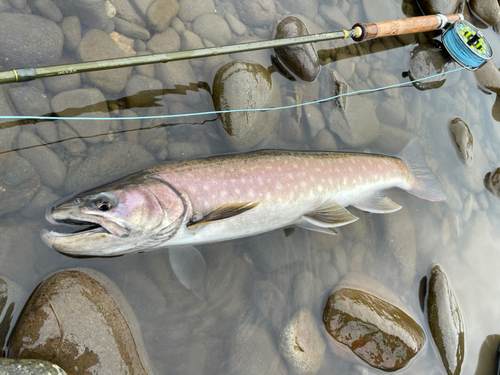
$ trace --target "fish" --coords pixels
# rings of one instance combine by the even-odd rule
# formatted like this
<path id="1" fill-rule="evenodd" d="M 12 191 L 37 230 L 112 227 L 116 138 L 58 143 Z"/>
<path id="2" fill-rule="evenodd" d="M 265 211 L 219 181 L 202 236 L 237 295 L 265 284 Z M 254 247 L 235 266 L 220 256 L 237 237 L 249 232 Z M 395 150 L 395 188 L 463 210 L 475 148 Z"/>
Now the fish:
<path id="1" fill-rule="evenodd" d="M 140 171 L 95 188 L 61 199 L 47 208 L 46 219 L 53 224 L 67 224 L 87 226 L 74 233 L 63 233 L 44 229 L 41 233 L 42 240 L 56 251 L 74 256 L 111 256 L 157 249 L 204 244 L 237 239 L 295 225 L 309 230 L 336 235 L 339 227 L 355 222 L 358 218 L 345 208 L 351 206 L 363 211 L 382 214 L 395 212 L 402 207 L 383 194 L 385 189 L 398 188 L 420 198 L 431 201 L 446 200 L 441 184 L 427 165 L 417 138 L 413 138 L 396 157 L 368 153 L 270 150 L 262 150 L 181 161 L 172 161 Z"/>

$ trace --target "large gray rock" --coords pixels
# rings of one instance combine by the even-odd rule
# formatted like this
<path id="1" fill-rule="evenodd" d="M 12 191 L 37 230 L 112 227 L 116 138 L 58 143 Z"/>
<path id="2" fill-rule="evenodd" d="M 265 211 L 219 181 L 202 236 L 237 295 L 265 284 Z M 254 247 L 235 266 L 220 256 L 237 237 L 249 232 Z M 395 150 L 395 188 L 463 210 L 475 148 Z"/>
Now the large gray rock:
<path id="1" fill-rule="evenodd" d="M 185 22 L 190 22 L 194 20 L 201 15 L 206 14 L 215 14 L 215 6 L 213 0 L 179 0 L 179 8 L 178 15 L 179 19 Z"/>
<path id="2" fill-rule="evenodd" d="M 419 45 L 412 50 L 410 58 L 409 75 L 412 80 L 422 79 L 421 81 L 413 82 L 415 87 L 421 90 L 435 89 L 441 87 L 446 81 L 445 75 L 439 75 L 440 74 L 456 66 L 451 57 L 445 55 L 442 50 L 431 45 Z M 427 79 L 423 79 L 424 78 L 437 75 L 438 76 Z"/>
<path id="3" fill-rule="evenodd" d="M 198 17 L 193 23 L 193 31 L 202 38 L 206 39 L 210 41 L 216 45 L 227 45 L 231 37 L 231 31 L 226 21 L 221 17 L 215 14 L 205 14 Z"/>
<path id="4" fill-rule="evenodd" d="M 240 0 L 236 2 L 236 7 L 239 14 L 243 16 L 247 24 L 251 26 L 264 27 L 272 25 L 275 20 L 276 16 L 276 10 L 274 1 L 270 0 L 264 0 L 252 1 Z"/>
<path id="5" fill-rule="evenodd" d="M 300 14 L 310 19 L 312 19 L 317 15 L 318 11 L 318 0 L 282 0 L 281 3 L 284 8 L 289 11 L 293 14 Z"/>
<path id="6" fill-rule="evenodd" d="M 68 372 L 79 373 L 94 371 L 101 373 L 116 373 L 117 369 L 130 374 L 147 374 L 152 373 L 142 339 L 137 320 L 130 306 L 121 292 L 111 280 L 96 271 L 88 269 L 69 269 L 54 274 L 39 285 L 29 300 L 13 334 L 9 351 L 9 358 L 36 358 L 49 360 Z"/>
<path id="7" fill-rule="evenodd" d="M 142 107 L 152 107 L 156 105 L 155 103 L 159 100 L 159 96 L 161 96 L 163 91 L 163 84 L 159 80 L 141 75 L 134 75 L 128 80 L 125 91 L 127 103 L 129 108 Z"/>
<path id="8" fill-rule="evenodd" d="M 148 41 L 147 46 L 148 50 L 154 53 L 163 53 L 175 51 L 179 50 L 180 46 L 180 38 L 173 28 L 168 28 L 163 32 L 157 33 Z"/>
<path id="9" fill-rule="evenodd" d="M 0 63 L 3 67 L 8 68 L 33 67 L 56 64 L 61 57 L 64 39 L 61 29 L 57 24 L 50 20 L 35 15 L 4 13 L 0 13 Z"/>
<path id="10" fill-rule="evenodd" d="M 103 30 L 107 28 L 111 22 L 106 13 L 105 2 L 101 0 L 53 0 L 65 16 L 78 16 L 81 22 L 90 28 L 97 28 Z"/>
<path id="11" fill-rule="evenodd" d="M 53 110 L 58 116 L 69 117 L 109 117 L 108 108 L 104 97 L 100 90 L 92 88 L 93 89 L 80 89 L 62 92 L 51 99 L 51 105 Z M 90 143 L 94 143 L 101 142 L 103 137 L 109 131 L 109 121 L 97 120 L 67 120 L 68 125 L 72 127 L 80 136 Z"/>
<path id="12" fill-rule="evenodd" d="M 77 48 L 78 55 L 81 61 L 90 61 L 111 59 L 125 57 L 123 53 L 118 46 L 108 34 L 101 30 L 95 29 L 90 29 L 85 35 Z M 100 89 L 110 92 L 119 92 L 123 90 L 127 82 L 128 76 L 131 72 L 131 68 L 121 68 L 102 71 L 91 72 L 87 73 L 89 79 Z"/>
<path id="13" fill-rule="evenodd" d="M 24 131 L 19 134 L 18 141 L 19 152 L 21 156 L 30 162 L 40 176 L 43 183 L 48 186 L 57 189 L 62 187 L 67 173 L 66 167 L 57 154 L 49 148 L 34 134 L 28 131 Z"/>
<path id="14" fill-rule="evenodd" d="M 373 141 L 378 137 L 380 124 L 377 120 L 374 103 L 369 99 L 364 97 L 348 97 L 344 96 L 325 103 L 322 105 L 323 114 L 331 131 L 337 134 L 346 145 L 357 147 L 367 145 Z M 350 90 L 346 83 L 340 75 L 331 69 L 322 69 L 320 76 L 320 87 L 321 97 L 325 98 L 349 92 Z"/>
<path id="15" fill-rule="evenodd" d="M 500 6 L 497 0 L 470 0 L 469 5 L 472 11 L 475 15 L 486 23 L 492 26 L 496 25 L 500 20 Z"/>
<path id="16" fill-rule="evenodd" d="M 51 109 L 49 100 L 45 92 L 39 90 L 30 85 L 18 86 L 12 87 L 9 91 L 11 98 L 20 114 L 26 116 L 36 116 L 51 115 Z"/>
<path id="17" fill-rule="evenodd" d="M 402 18 L 400 12 L 398 3 L 392 0 L 363 0 L 363 8 L 368 22 L 379 22 L 392 20 Z"/>
<path id="18" fill-rule="evenodd" d="M 74 172 L 69 175 L 64 184 L 64 191 L 67 193 L 84 190 L 113 179 L 124 174 L 133 172 L 151 166 L 155 164 L 155 159 L 145 150 L 141 147 L 127 142 L 118 142 L 105 147 L 100 148 L 81 163 Z"/>
<path id="19" fill-rule="evenodd" d="M 465 327 L 463 318 L 455 296 L 450 284 L 445 274 L 439 265 L 435 265 L 430 272 L 427 299 L 427 314 L 428 322 L 432 337 L 437 348 L 444 366 L 448 375 L 458 375 L 461 373 L 462 365 L 465 355 Z"/>
<path id="20" fill-rule="evenodd" d="M 497 94 L 500 94 L 500 72 L 494 61 L 490 60 L 478 70 L 474 72 L 475 77 L 478 84 L 481 88 L 491 91 Z"/>
<path id="21" fill-rule="evenodd" d="M 460 0 L 417 0 L 423 10 L 427 14 L 450 14 L 454 13 L 459 5 Z"/>
<path id="22" fill-rule="evenodd" d="M 273 81 L 268 71 L 260 65 L 241 61 L 235 61 L 225 65 L 217 71 L 213 82 L 212 99 L 216 111 L 239 109 L 252 109 L 279 106 L 281 102 L 277 85 Z M 222 133 L 235 150 L 248 150 L 272 133 L 276 127 L 279 116 L 279 111 L 253 111 L 251 112 L 236 112 L 219 114 L 218 116 L 222 123 L 225 131 Z M 244 91 L 247 95 L 240 95 Z"/>
<path id="23" fill-rule="evenodd" d="M 149 24 L 157 31 L 160 32 L 165 31 L 169 26 L 173 19 L 176 17 L 179 10 L 179 5 L 177 0 L 157 0 L 147 9 L 147 16 Z"/>

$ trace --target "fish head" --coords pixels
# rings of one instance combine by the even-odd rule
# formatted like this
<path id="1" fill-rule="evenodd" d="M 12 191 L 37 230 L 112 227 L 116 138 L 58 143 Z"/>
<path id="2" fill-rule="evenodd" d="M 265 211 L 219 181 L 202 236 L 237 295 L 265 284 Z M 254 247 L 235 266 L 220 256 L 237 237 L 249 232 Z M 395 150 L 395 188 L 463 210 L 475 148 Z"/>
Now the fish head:
<path id="1" fill-rule="evenodd" d="M 82 225 L 86 228 L 73 233 L 62 233 L 43 229 L 41 235 L 43 241 L 55 250 L 73 256 L 111 256 L 140 251 L 146 248 L 149 239 L 157 237 L 159 233 L 163 233 L 163 240 L 168 240 L 169 234 L 173 235 L 182 222 L 186 215 L 186 205 L 180 193 L 171 185 L 157 178 L 152 178 L 148 175 L 143 174 L 136 176 L 130 176 L 108 184 L 59 200 L 47 208 L 46 219 L 53 224 L 59 224 Z"/>

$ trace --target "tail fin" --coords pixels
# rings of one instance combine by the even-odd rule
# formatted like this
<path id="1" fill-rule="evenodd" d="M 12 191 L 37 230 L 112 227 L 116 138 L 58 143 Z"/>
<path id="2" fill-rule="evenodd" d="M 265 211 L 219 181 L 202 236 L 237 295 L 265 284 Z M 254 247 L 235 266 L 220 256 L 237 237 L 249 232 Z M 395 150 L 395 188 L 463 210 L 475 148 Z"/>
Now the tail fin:
<path id="1" fill-rule="evenodd" d="M 427 165 L 425 158 L 419 145 L 417 136 L 410 141 L 407 144 L 401 152 L 396 156 L 404 160 L 415 179 L 413 186 L 408 192 L 420 198 L 432 201 L 441 201 L 446 199 L 446 196 L 439 181 Z"/>

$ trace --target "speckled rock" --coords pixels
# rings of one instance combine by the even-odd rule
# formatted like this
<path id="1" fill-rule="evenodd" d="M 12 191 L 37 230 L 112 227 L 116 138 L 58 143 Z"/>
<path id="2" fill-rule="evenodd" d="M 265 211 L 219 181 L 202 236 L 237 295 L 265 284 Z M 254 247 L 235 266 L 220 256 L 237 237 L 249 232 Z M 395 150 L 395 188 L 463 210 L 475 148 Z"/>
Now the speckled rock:
<path id="1" fill-rule="evenodd" d="M 21 359 L 23 360 L 16 359 L 4 358 L 0 358 L 0 373 L 12 375 L 66 375 L 67 373 L 58 366 L 48 361 L 35 359 Z"/>
<path id="2" fill-rule="evenodd" d="M 59 9 L 52 0 L 35 0 L 30 2 L 31 7 L 34 12 L 59 24 L 63 19 L 63 15 Z"/>
<path id="3" fill-rule="evenodd" d="M 67 117 L 109 117 L 108 109 L 105 98 L 100 90 L 93 88 L 89 89 L 80 89 L 62 92 L 51 99 L 51 105 L 53 110 L 58 116 Z M 109 121 L 77 120 L 67 120 L 68 125 L 72 127 L 80 136 L 84 138 L 86 142 L 93 143 L 101 142 L 103 137 L 109 131 Z"/>
<path id="4" fill-rule="evenodd" d="M 323 339 L 315 318 L 308 309 L 303 308 L 294 315 L 288 323 L 281 334 L 280 345 L 281 353 L 288 364 L 297 374 L 315 374 L 319 369 L 322 363 L 326 345 Z"/>
<path id="5" fill-rule="evenodd" d="M 151 373 L 149 362 L 140 333 L 139 326 L 134 314 L 123 295 L 112 281 L 96 271 L 88 269 L 69 269 L 54 274 L 39 285 L 29 300 L 13 334 L 9 352 L 11 358 L 36 358 L 50 360 L 68 372 L 76 374 L 85 374 L 91 369 L 99 373 L 115 373 L 118 368 L 129 374 L 146 374 Z"/>
<path id="6" fill-rule="evenodd" d="M 493 26 L 500 21 L 500 6 L 498 1 L 492 0 L 470 0 L 469 3 L 470 8 L 475 15 L 480 19 L 491 26 Z"/>
<path id="7" fill-rule="evenodd" d="M 82 62 L 90 61 L 110 59 L 125 57 L 123 53 L 118 46 L 113 40 L 110 35 L 103 31 L 98 29 L 90 29 L 85 35 L 77 48 L 77 53 Z M 100 89 L 110 92 L 119 92 L 123 90 L 127 82 L 128 76 L 131 72 L 131 68 L 121 68 L 102 71 L 98 71 L 86 73 L 89 79 Z"/>
<path id="8" fill-rule="evenodd" d="M 216 111 L 233 109 L 264 108 L 270 106 L 279 106 L 281 102 L 277 89 L 277 85 L 273 85 L 273 81 L 268 71 L 261 65 L 239 61 L 235 61 L 225 65 L 217 71 L 213 83 L 212 99 Z M 227 113 L 218 115 L 223 125 L 225 132 L 222 133 L 235 150 L 248 150 L 273 132 L 279 119 L 279 111 L 273 111 L 265 112 L 257 111 L 255 112 L 241 112 Z M 244 91 L 248 95 L 239 95 Z"/>
<path id="9" fill-rule="evenodd" d="M 75 51 L 81 40 L 81 26 L 79 18 L 75 16 L 71 16 L 63 19 L 62 25 L 61 26 L 64 37 L 64 44 L 67 49 L 71 51 Z"/>
<path id="10" fill-rule="evenodd" d="M 186 22 L 190 22 L 194 20 L 201 15 L 206 14 L 215 14 L 215 6 L 213 0 L 179 0 L 179 10 L 178 15 L 179 19 Z"/>
<path id="11" fill-rule="evenodd" d="M 461 162 L 468 166 L 472 165 L 473 157 L 473 136 L 468 126 L 464 121 L 457 117 L 453 119 L 450 123 L 449 128 L 453 143 L 456 147 L 457 153 L 459 158 Z"/>
<path id="12" fill-rule="evenodd" d="M 460 375 L 465 354 L 465 327 L 463 318 L 454 293 L 445 274 L 439 265 L 435 265 L 430 272 L 427 299 L 427 314 L 428 322 L 432 337 L 437 348 L 444 366 L 448 375 Z"/>
<path id="13" fill-rule="evenodd" d="M 101 148 L 96 151 L 87 158 L 78 166 L 76 170 L 69 175 L 64 184 L 64 192 L 69 193 L 87 189 L 115 178 L 129 172 L 131 173 L 144 168 L 154 165 L 156 161 L 148 152 L 141 147 L 127 142 L 117 142 Z"/>
<path id="14" fill-rule="evenodd" d="M 61 187 L 66 177 L 66 167 L 57 154 L 46 146 L 44 146 L 42 141 L 34 134 L 28 131 L 24 131 L 19 134 L 18 141 L 19 152 L 21 156 L 30 162 L 40 176 L 42 182 L 48 186 L 57 189 Z"/>
<path id="15" fill-rule="evenodd" d="M 345 355 L 347 349 L 371 366 L 386 371 L 393 371 L 403 368 L 418 353 L 425 343 L 425 336 L 424 332 L 417 322 L 412 318 L 393 294 L 380 284 L 363 275 L 355 274 L 348 274 L 344 280 L 338 285 L 330 295 L 326 304 L 323 315 L 323 322 L 327 331 L 331 337 L 328 344 L 335 347 Z M 363 283 L 366 291 L 348 286 L 353 283 Z"/>
<path id="16" fill-rule="evenodd" d="M 442 50 L 431 45 L 419 45 L 412 50 L 410 57 L 409 75 L 412 80 L 415 80 L 442 73 L 456 66 L 451 57 L 447 57 Z M 412 83 L 415 87 L 421 90 L 425 90 L 439 88 L 446 82 L 446 75 L 441 75 L 439 76 Z"/>
<path id="17" fill-rule="evenodd" d="M 301 44 L 293 46 L 274 48 L 278 60 L 281 64 L 293 77 L 297 77 L 302 80 L 308 82 L 314 81 L 319 73 L 320 66 L 319 59 L 314 44 Z M 307 27 L 301 19 L 295 16 L 288 16 L 283 19 L 277 24 L 274 36 L 274 39 L 279 39 L 309 35 L 309 31 Z"/>
<path id="18" fill-rule="evenodd" d="M 251 26 L 260 27 L 270 26 L 275 21 L 276 13 L 276 9 L 274 1 L 270 0 L 262 0 L 254 1 L 238 0 L 235 4 L 239 14 L 244 15 L 246 23 Z"/>
<path id="19" fill-rule="evenodd" d="M 374 103 L 369 99 L 364 97 L 350 98 L 345 96 L 327 102 L 322 105 L 322 111 L 330 130 L 338 135 L 345 144 L 357 147 L 369 144 L 378 137 L 380 124 L 377 120 Z M 350 90 L 343 78 L 336 72 L 327 68 L 321 70 L 319 81 L 320 81 L 320 93 L 321 97 L 330 97 L 341 94 L 346 93 Z"/>
<path id="20" fill-rule="evenodd" d="M 60 27 L 52 21 L 39 16 L 24 14 L 4 13 L 0 13 L 0 64 L 5 68 L 33 67 L 56 64 L 61 57 L 63 44 L 63 34 Z"/>
<path id="21" fill-rule="evenodd" d="M 198 35 L 203 38 L 207 39 L 216 45 L 227 45 L 231 37 L 231 31 L 226 21 L 221 17 L 215 14 L 204 14 L 196 18 L 196 19 L 193 23 L 193 31 Z"/>

